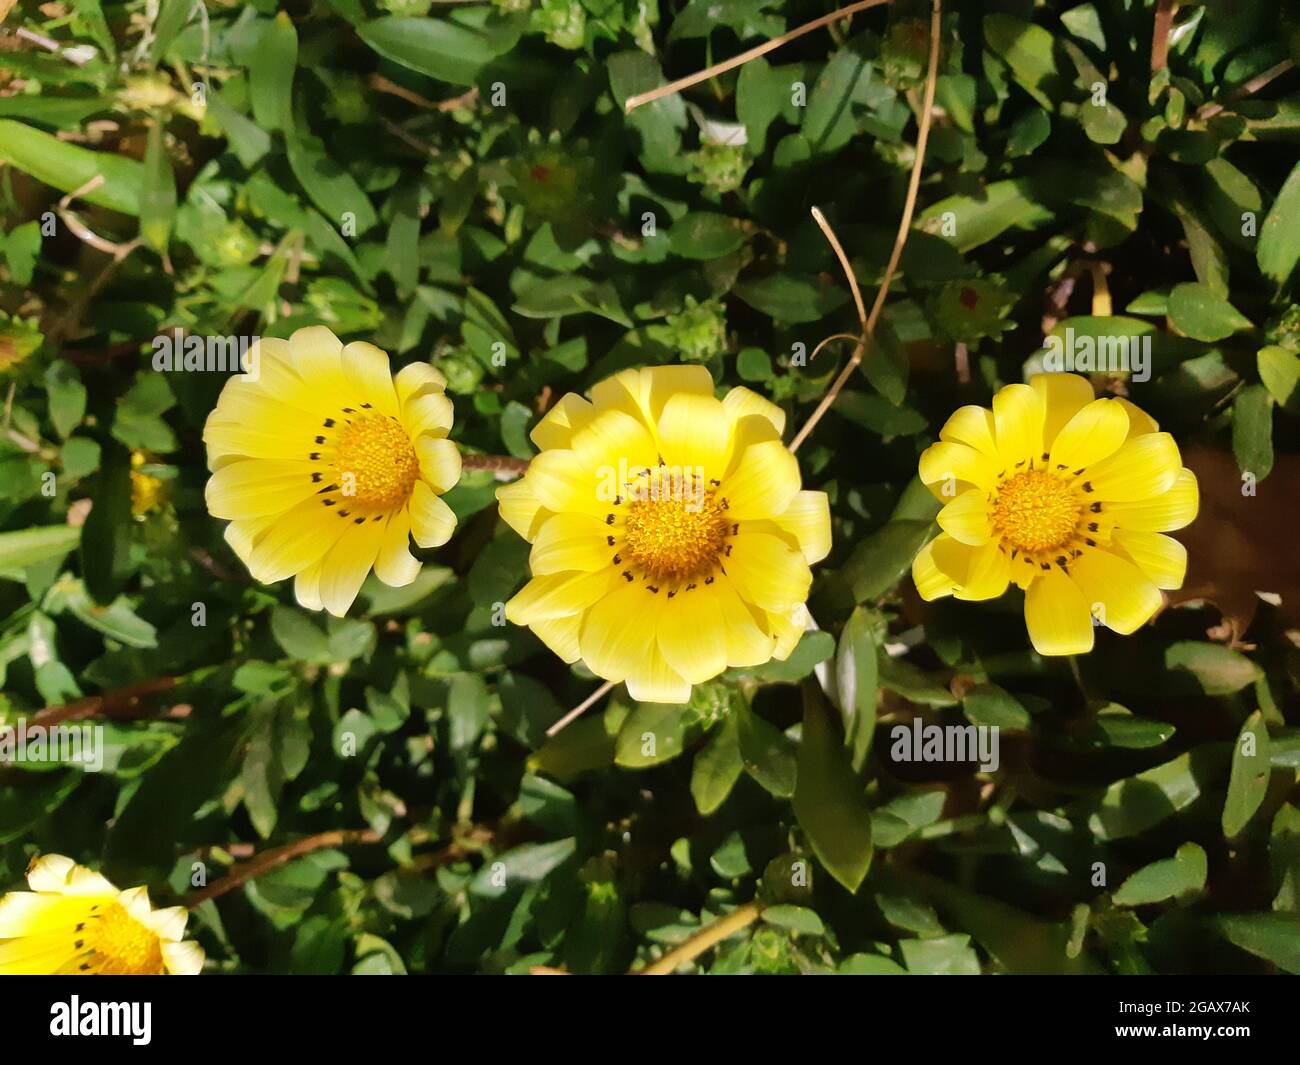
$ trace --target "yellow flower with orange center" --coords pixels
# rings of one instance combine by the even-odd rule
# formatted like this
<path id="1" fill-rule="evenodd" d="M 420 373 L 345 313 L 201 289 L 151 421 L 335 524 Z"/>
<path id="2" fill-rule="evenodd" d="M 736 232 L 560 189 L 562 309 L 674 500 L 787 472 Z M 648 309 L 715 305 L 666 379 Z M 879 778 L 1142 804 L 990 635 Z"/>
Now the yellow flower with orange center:
<path id="1" fill-rule="evenodd" d="M 1179 589 L 1186 573 L 1186 548 L 1164 533 L 1184 527 L 1197 516 L 1199 487 L 1191 471 L 1182 467 L 1178 446 L 1149 416 L 1124 398 L 1095 398 L 1087 379 L 1073 374 L 1043 374 L 999 390 L 991 410 L 970 405 L 957 410 L 919 461 L 920 478 L 945 505 L 936 519 L 944 532 L 919 552 L 911 571 L 919 593 L 928 600 L 951 594 L 960 599 L 983 600 L 1000 596 L 1011 582 L 1025 590 L 1025 616 L 1032 644 L 1043 655 L 1079 654 L 1092 650 L 1095 622 L 1127 635 L 1152 617 L 1162 603 L 1161 589 Z"/>
<path id="2" fill-rule="evenodd" d="M 144 886 L 121 891 L 102 876 L 62 855 L 48 855 L 33 860 L 26 875 L 31 892 L 11 892 L 0 898 L 0 975 L 82 974 L 87 975 L 195 975 L 203 969 L 204 953 L 196 942 L 182 940 L 188 916 L 184 906 L 153 910 Z"/>
<path id="3" fill-rule="evenodd" d="M 684 703 L 692 687 L 728 669 L 787 658 L 806 628 L 804 607 L 811 581 L 810 565 L 826 557 L 832 540 L 826 493 L 802 490 L 798 462 L 781 441 L 785 413 L 743 386 L 717 400 L 709 373 L 702 366 L 669 366 L 625 371 L 594 386 L 590 400 L 566 394 L 531 433 L 541 451 L 520 481 L 497 490 L 501 516 L 533 545 L 529 560 L 533 579 L 506 605 L 506 618 L 528 627 L 566 662 L 582 660 L 599 677 L 625 683 L 633 699 Z"/>
<path id="4" fill-rule="evenodd" d="M 225 537 L 256 579 L 270 583 L 294 576 L 297 601 L 305 607 L 345 615 L 371 568 L 383 582 L 396 588 L 412 583 L 422 566 L 409 552 L 410 538 L 425 549 L 446 543 L 455 528 L 455 516 L 440 497 L 460 479 L 461 453 L 447 437 L 454 416 L 441 373 L 424 363 L 410 364 L 393 376 L 386 353 L 367 342 L 342 343 L 327 328 L 309 326 L 286 340 L 263 339 L 249 352 L 249 372 L 229 380 L 203 430 L 212 472 L 205 495 L 212 516 L 230 520 Z"/>

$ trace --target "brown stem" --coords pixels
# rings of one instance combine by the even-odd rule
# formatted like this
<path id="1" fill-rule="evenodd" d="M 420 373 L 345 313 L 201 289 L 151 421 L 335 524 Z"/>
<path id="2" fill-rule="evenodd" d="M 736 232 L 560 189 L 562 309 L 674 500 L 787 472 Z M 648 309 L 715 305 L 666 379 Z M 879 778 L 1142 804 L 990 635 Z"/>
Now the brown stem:
<path id="1" fill-rule="evenodd" d="M 863 324 L 863 332 L 851 357 L 822 400 L 791 442 L 790 451 L 795 453 L 837 397 L 861 361 L 873 335 L 910 231 L 928 139 L 932 116 L 942 29 L 941 0 L 933 0 L 929 60 L 923 103 L 918 120 L 918 133 L 914 159 L 903 212 L 890 258 L 870 312 Z M 819 219 L 819 224 L 827 234 L 846 273 L 861 315 L 861 299 L 856 293 L 856 281 L 847 265 L 847 259 L 824 220 Z"/>
<path id="2" fill-rule="evenodd" d="M 466 453 L 462 455 L 462 469 L 467 470 L 488 470 L 514 476 L 521 476 L 527 471 L 530 460 L 511 456 Z"/>
<path id="3" fill-rule="evenodd" d="M 1174 16 L 1176 0 L 1158 0 L 1154 19 L 1151 55 L 1151 72 L 1154 73 L 1167 67 L 1170 32 Z"/>
<path id="4" fill-rule="evenodd" d="M 266 873 L 279 866 L 316 850 L 350 844 L 372 844 L 380 842 L 382 834 L 370 829 L 338 829 L 320 833 L 259 853 L 248 861 L 231 867 L 225 876 L 187 896 L 184 904 L 191 909 L 209 899 L 214 899 L 231 891 L 248 881 Z"/>
<path id="5" fill-rule="evenodd" d="M 655 962 L 629 975 L 670 975 L 679 967 L 692 961 L 699 955 L 753 923 L 761 914 L 761 905 L 756 901 L 741 906 L 725 916 L 707 926 Z"/>
<path id="6" fill-rule="evenodd" d="M 859 0 L 857 2 L 824 16 L 820 17 L 727 60 L 648 92 L 628 97 L 624 105 L 625 113 L 630 113 L 637 108 L 658 99 L 707 80 L 761 56 L 792 40 L 858 12 L 885 3 L 890 0 Z"/>
<path id="7" fill-rule="evenodd" d="M 1296 64 L 1294 60 L 1287 58 L 1252 78 L 1236 89 L 1226 95 L 1225 103 L 1211 102 L 1201 105 L 1196 114 L 1196 119 L 1205 120 L 1222 112 L 1227 102 L 1234 102 L 1257 92 L 1274 80 L 1294 68 Z"/>
<path id="8" fill-rule="evenodd" d="M 154 710 L 140 701 L 146 696 L 174 690 L 179 680 L 173 676 L 163 676 L 114 690 L 83 698 L 65 705 L 46 707 L 38 712 L 29 719 L 28 726 L 48 726 L 68 721 L 74 721 L 101 715 L 113 719 L 128 719 L 149 716 Z"/>

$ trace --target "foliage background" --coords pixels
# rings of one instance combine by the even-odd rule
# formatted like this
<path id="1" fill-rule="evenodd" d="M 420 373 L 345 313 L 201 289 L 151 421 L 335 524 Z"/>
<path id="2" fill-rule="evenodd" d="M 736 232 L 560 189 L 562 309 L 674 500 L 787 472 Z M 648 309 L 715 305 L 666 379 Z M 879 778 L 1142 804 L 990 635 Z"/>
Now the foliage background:
<path id="1" fill-rule="evenodd" d="M 917 218 L 877 340 L 863 368 L 800 453 L 806 485 L 831 493 L 836 540 L 810 602 L 817 624 L 789 660 L 702 686 L 689 708 L 629 704 L 621 691 L 549 743 L 543 730 L 595 687 L 521 630 L 492 623 L 526 574 L 527 545 L 495 518 L 493 474 L 469 472 L 449 497 L 461 524 L 410 589 L 368 584 L 348 620 L 326 620 L 297 609 L 289 587 L 252 584 L 204 510 L 202 428 L 222 375 L 154 372 L 149 344 L 163 332 L 282 335 L 313 322 L 445 371 L 464 449 L 528 457 L 527 430 L 554 399 L 623 367 L 689 359 L 774 398 L 800 424 L 852 343 L 805 357 L 827 335 L 855 328 L 846 286 L 808 208 L 826 211 L 871 298 L 901 215 L 925 65 L 929 6 L 876 8 L 625 118 L 622 100 L 832 10 L 807 0 L 500 0 L 494 5 L 398 0 L 20 2 L 0 34 L 0 335 L 6 402 L 0 452 L 0 666 L 4 721 L 91 718 L 106 730 L 107 771 L 0 766 L 0 884 L 16 887 L 33 852 L 62 851 L 163 902 L 191 891 L 198 861 L 213 889 L 232 862 L 299 842 L 303 853 L 196 905 L 193 922 L 215 970 L 313 972 L 617 972 L 647 962 L 741 902 L 762 900 L 763 918 L 694 964 L 710 972 L 1300 972 L 1300 671 L 1295 537 L 1300 97 L 1295 11 L 1267 0 L 1179 8 L 1166 69 L 1151 74 L 1153 6 L 1130 0 L 946 4 L 937 106 Z M 1203 517 L 1184 534 L 1193 563 L 1182 605 L 1129 639 L 1100 631 L 1096 652 L 1075 664 L 1031 653 L 1018 602 L 919 604 L 906 571 L 937 509 L 914 479 L 917 457 L 951 411 L 1032 370 L 1045 328 L 1152 337 L 1153 380 L 1097 374 L 1099 388 L 1129 395 L 1175 433 L 1202 481 Z M 888 728 L 911 718 L 1002 727 L 1000 770 L 891 761 Z M 1109 308 L 1088 263 L 1108 272 Z"/>

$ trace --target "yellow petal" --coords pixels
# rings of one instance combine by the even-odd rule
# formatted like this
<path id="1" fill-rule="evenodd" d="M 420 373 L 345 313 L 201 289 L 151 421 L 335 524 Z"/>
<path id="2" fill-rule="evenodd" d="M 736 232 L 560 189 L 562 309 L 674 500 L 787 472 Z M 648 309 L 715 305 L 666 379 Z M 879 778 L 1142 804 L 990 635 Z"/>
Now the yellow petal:
<path id="1" fill-rule="evenodd" d="M 317 562 L 298 573 L 294 579 L 294 592 L 296 601 L 305 609 L 315 611 L 323 609 L 323 605 L 320 595 L 321 560 Z"/>
<path id="2" fill-rule="evenodd" d="M 638 701 L 661 703 L 685 703 L 690 699 L 691 685 L 675 672 L 658 650 L 653 650 L 638 663 L 637 668 L 626 677 L 626 685 L 630 696 Z"/>
<path id="3" fill-rule="evenodd" d="M 949 537 L 940 536 L 931 545 L 932 560 L 939 569 L 954 582 L 953 594 L 955 598 L 971 601 L 978 601 L 996 598 L 1004 593 L 1010 578 L 1010 559 L 996 541 L 991 540 L 980 546 L 970 546 Z"/>
<path id="4" fill-rule="evenodd" d="M 424 434 L 429 434 L 438 437 L 445 437 L 453 424 L 454 412 L 452 402 L 444 393 L 431 393 L 412 398 L 403 405 L 403 423 L 409 435 L 414 439 Z"/>
<path id="5" fill-rule="evenodd" d="M 542 514 L 540 519 L 541 503 L 533 490 L 533 485 L 527 476 L 519 480 L 498 488 L 496 494 L 499 516 L 528 542 L 533 540 L 547 512 Z"/>
<path id="6" fill-rule="evenodd" d="M 912 568 L 913 581 L 921 598 L 927 601 L 950 595 L 956 587 L 956 582 L 940 570 L 934 561 L 933 553 L 935 545 L 939 539 L 945 539 L 945 534 L 924 546 L 913 561 Z"/>
<path id="7" fill-rule="evenodd" d="M 658 424 L 659 452 L 666 464 L 684 471 L 702 467 L 706 478 L 718 478 L 726 469 L 731 447 L 732 423 L 721 403 L 711 395 L 683 393 L 672 396 L 666 403 Z"/>
<path id="8" fill-rule="evenodd" d="M 1105 511 L 1116 523 L 1117 528 L 1150 532 L 1165 532 L 1180 529 L 1191 523 L 1197 515 L 1199 507 L 1199 491 L 1197 479 L 1190 469 L 1183 468 L 1169 491 L 1150 498 L 1127 502 L 1114 502 L 1107 504 Z"/>
<path id="9" fill-rule="evenodd" d="M 142 922 L 165 942 L 179 942 L 184 933 L 189 912 L 183 905 L 152 910 Z"/>
<path id="10" fill-rule="evenodd" d="M 1075 374 L 1058 372 L 1031 375 L 1029 384 L 1040 396 L 1044 404 L 1045 415 L 1043 435 L 1043 447 L 1050 450 L 1059 432 L 1079 410 L 1094 399 L 1093 387 L 1086 378 Z"/>
<path id="11" fill-rule="evenodd" d="M 740 422 L 743 418 L 751 416 L 761 416 L 771 424 L 779 437 L 783 434 L 786 421 L 786 415 L 784 410 L 764 397 L 744 386 L 738 386 L 731 389 L 723 399 L 723 406 L 731 416 L 734 422 Z"/>
<path id="12" fill-rule="evenodd" d="M 576 513 L 563 513 L 551 516 L 541 525 L 529 557 L 529 565 L 533 574 L 538 576 L 569 571 L 592 571 L 610 565 L 615 549 L 606 542 L 611 530 L 603 521 L 591 515 Z"/>
<path id="13" fill-rule="evenodd" d="M 304 421 L 294 424 L 287 416 L 294 414 L 291 409 L 269 401 L 261 401 L 261 408 L 255 416 L 258 420 L 253 423 L 226 420 L 214 413 L 204 426 L 203 438 L 208 450 L 210 469 L 217 459 L 228 456 L 270 460 L 305 460 L 311 449 L 307 444 L 318 423 Z"/>
<path id="14" fill-rule="evenodd" d="M 1169 433 L 1151 433 L 1132 438 L 1113 454 L 1087 470 L 1080 479 L 1085 492 L 1090 492 L 1093 498 L 1108 503 L 1112 501 L 1127 502 L 1149 499 L 1167 492 L 1176 483 L 1182 468 L 1178 447 Z"/>
<path id="15" fill-rule="evenodd" d="M 643 582 L 624 583 L 592 605 L 585 615 L 580 634 L 580 645 L 583 659 L 592 672 L 605 679 L 619 681 L 644 669 L 646 657 L 653 646 L 660 613 L 666 600 L 666 593 L 651 593 Z"/>
<path id="16" fill-rule="evenodd" d="M 939 436 L 941 441 L 963 444 L 988 457 L 991 461 L 1000 465 L 1002 461 L 997 450 L 994 434 L 994 418 L 991 410 L 975 405 L 966 405 L 955 410 L 941 430 Z"/>
<path id="17" fill-rule="evenodd" d="M 530 437 L 539 449 L 568 448 L 574 432 L 588 422 L 596 411 L 591 403 L 575 393 L 567 393 L 553 406 L 530 432 Z"/>
<path id="18" fill-rule="evenodd" d="M 1124 443 L 1129 431 L 1129 418 L 1122 405 L 1111 399 L 1097 399 L 1081 408 L 1062 429 L 1051 446 L 1050 461 L 1052 468 L 1075 470 L 1088 467 L 1111 455 Z"/>
<path id="19" fill-rule="evenodd" d="M 513 623 L 521 625 L 534 625 L 539 621 L 574 615 L 585 610 L 623 581 L 613 566 L 590 573 L 566 573 L 536 577 L 529 581 L 506 605 L 506 617 Z"/>
<path id="20" fill-rule="evenodd" d="M 762 664 L 772 659 L 773 639 L 760 624 L 763 614 L 744 602 L 727 576 L 721 574 L 710 588 L 716 598 L 722 614 L 722 622 L 727 648 L 727 665 L 734 667 L 748 667 Z"/>
<path id="21" fill-rule="evenodd" d="M 579 637 L 582 618 L 582 614 L 573 614 L 567 616 L 533 621 L 529 626 L 533 632 L 546 646 L 566 663 L 572 664 L 581 659 Z"/>
<path id="22" fill-rule="evenodd" d="M 416 543 L 422 548 L 436 547 L 446 543 L 454 532 L 456 521 L 455 515 L 447 504 L 422 481 L 417 481 L 413 488 L 409 504 L 412 533 Z"/>
<path id="23" fill-rule="evenodd" d="M 294 575 L 320 560 L 346 530 L 348 518 L 338 518 L 335 508 L 325 508 L 313 498 L 303 502 L 274 521 L 254 544 L 246 563 L 254 578 L 263 583 L 272 583 Z"/>
<path id="24" fill-rule="evenodd" d="M 202 947 L 194 941 L 184 941 L 182 942 L 165 942 L 161 944 L 161 951 L 165 968 L 170 975 L 196 975 L 201 972 L 205 957 Z"/>
<path id="25" fill-rule="evenodd" d="M 271 524 L 277 519 L 279 515 L 267 515 L 258 518 L 232 521 L 225 529 L 224 537 L 236 555 L 247 565 L 254 543 Z"/>
<path id="26" fill-rule="evenodd" d="M 437 439 L 425 436 L 415 441 L 415 449 L 418 457 L 421 475 L 439 494 L 445 493 L 457 483 L 461 475 L 462 461 L 459 449 L 453 442 L 445 438 Z"/>
<path id="27" fill-rule="evenodd" d="M 224 465 L 211 476 L 205 490 L 205 498 L 209 512 L 213 517 L 227 519 L 248 519 L 286 511 L 316 493 L 320 487 L 312 482 L 313 464 L 308 462 L 258 459 L 244 459 Z"/>
<path id="28" fill-rule="evenodd" d="M 572 450 L 547 450 L 532 459 L 524 478 L 540 505 L 553 512 L 580 511 L 604 516 L 612 509 L 610 500 L 605 497 L 616 483 L 617 470 L 599 472 L 581 462 Z"/>
<path id="29" fill-rule="evenodd" d="M 658 452 L 653 436 L 641 421 L 620 410 L 599 411 L 572 434 L 570 448 L 577 462 L 594 476 L 601 476 L 606 468 L 613 474 L 626 470 L 632 476 L 640 469 L 651 468 L 658 465 Z"/>
<path id="30" fill-rule="evenodd" d="M 1171 537 L 1153 532 L 1117 529 L 1113 536 L 1113 544 L 1130 560 L 1136 564 L 1157 588 L 1168 590 L 1181 588 L 1186 575 L 1187 553 L 1185 546 Z"/>
<path id="31" fill-rule="evenodd" d="M 1122 397 L 1117 397 L 1116 402 L 1123 406 L 1129 417 L 1130 425 L 1129 438 L 1140 435 L 1157 432 L 1159 427 L 1155 419 L 1130 401 Z"/>
<path id="32" fill-rule="evenodd" d="M 300 328 L 291 335 L 284 351 L 284 357 L 292 364 L 300 378 L 311 387 L 317 390 L 320 396 L 332 405 L 341 406 L 348 404 L 348 383 L 343 373 L 341 357 L 343 343 L 324 325 Z"/>
<path id="33" fill-rule="evenodd" d="M 427 363 L 418 362 L 409 364 L 401 369 L 394 377 L 394 385 L 399 402 L 404 408 L 414 399 L 445 391 L 446 379 L 440 371 Z"/>
<path id="34" fill-rule="evenodd" d="M 1071 578 L 1055 567 L 1034 580 L 1025 594 L 1025 618 L 1031 642 L 1038 653 L 1047 656 L 1082 654 L 1092 650 L 1094 640 L 1093 623 L 1084 594 Z"/>
<path id="35" fill-rule="evenodd" d="M 702 683 L 720 674 L 727 667 L 727 646 L 722 608 L 712 586 L 701 584 L 692 589 L 679 592 L 665 603 L 658 626 L 658 645 L 670 669 L 691 684 Z"/>
<path id="36" fill-rule="evenodd" d="M 725 570 L 741 597 L 767 611 L 782 612 L 806 601 L 811 581 L 811 572 L 802 554 L 777 536 L 743 529 L 731 542 L 732 552 L 725 562 Z"/>
<path id="37" fill-rule="evenodd" d="M 774 519 L 779 527 L 795 536 L 806 561 L 811 564 L 821 561 L 828 555 L 832 544 L 832 532 L 828 496 L 822 491 L 801 490 L 794 495 L 785 511 Z"/>
<path id="38" fill-rule="evenodd" d="M 84 897 L 32 892 L 14 891 L 0 897 L 0 939 L 5 939 L 38 935 L 61 930 L 71 930 L 89 914 L 93 900 Z"/>
<path id="39" fill-rule="evenodd" d="M 942 509 L 936 519 L 940 527 L 955 539 L 965 544 L 976 546 L 986 543 L 991 535 L 988 500 L 985 493 L 977 489 L 971 489 L 960 494 Z"/>
<path id="40" fill-rule="evenodd" d="M 26 874 L 29 887 L 35 892 L 48 892 L 83 897 L 117 896 L 118 892 L 116 887 L 103 876 L 63 855 L 48 854 L 35 859 L 30 865 Z"/>
<path id="41" fill-rule="evenodd" d="M 73 940 L 65 931 L 42 935 L 28 936 L 0 944 L 0 976 L 37 975 L 47 975 L 57 973 L 78 955 Z"/>
<path id="42" fill-rule="evenodd" d="M 404 587 L 413 582 L 421 570 L 423 564 L 410 553 L 409 547 L 411 524 L 409 510 L 404 508 L 392 516 L 386 526 L 383 538 L 375 563 L 375 572 L 381 581 L 391 587 Z"/>
<path id="43" fill-rule="evenodd" d="M 946 501 L 956 498 L 966 486 L 974 486 L 987 494 L 994 487 L 1000 466 L 987 456 L 964 444 L 946 441 L 942 441 L 928 447 L 920 457 L 918 471 L 921 479 L 938 499 Z"/>
<path id="44" fill-rule="evenodd" d="M 1043 444 L 1045 415 L 1045 406 L 1042 396 L 1030 386 L 1016 383 L 1008 385 L 999 390 L 993 399 L 996 445 L 1005 467 L 1013 467 L 1021 463 L 1039 459 L 1044 450 Z"/>
<path id="45" fill-rule="evenodd" d="M 801 478 L 797 461 L 781 441 L 770 441 L 747 447 L 734 472 L 726 478 L 718 491 L 728 502 L 728 515 L 737 520 L 762 519 L 784 514 L 800 490 Z"/>
<path id="46" fill-rule="evenodd" d="M 350 343 L 343 348 L 341 355 L 342 370 L 353 395 L 361 397 L 361 402 L 368 403 L 377 411 L 388 416 L 398 417 L 399 411 L 388 355 L 373 344 L 358 341 Z"/>
<path id="47" fill-rule="evenodd" d="M 1107 551 L 1098 549 L 1085 552 L 1070 564 L 1070 575 L 1078 586 L 1091 612 L 1103 624 L 1121 634 L 1130 634 L 1151 618 L 1161 605 L 1162 597 L 1156 585 L 1133 563 Z"/>
<path id="48" fill-rule="evenodd" d="M 384 536 L 384 521 L 365 520 L 361 525 L 354 525 L 337 541 L 321 563 L 320 594 L 323 608 L 337 617 L 344 616 L 355 600 L 362 584 L 374 565 Z"/>

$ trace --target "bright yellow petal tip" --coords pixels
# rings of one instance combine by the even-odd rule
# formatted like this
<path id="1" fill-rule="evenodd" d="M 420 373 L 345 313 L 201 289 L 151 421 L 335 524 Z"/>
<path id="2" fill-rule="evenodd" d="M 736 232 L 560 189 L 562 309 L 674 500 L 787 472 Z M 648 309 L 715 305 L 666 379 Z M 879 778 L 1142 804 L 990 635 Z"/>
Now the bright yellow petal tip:
<path id="1" fill-rule="evenodd" d="M 231 522 L 225 537 L 256 579 L 268 583 L 295 577 L 295 595 L 301 606 L 344 616 L 372 568 L 382 582 L 397 587 L 411 583 L 421 565 L 410 553 L 411 537 L 421 547 L 437 547 L 450 539 L 456 520 L 441 496 L 460 479 L 460 453 L 447 437 L 453 422 L 443 376 L 428 364 L 412 364 L 393 375 L 386 352 L 361 341 L 345 345 L 325 326 L 301 328 L 287 340 L 262 339 L 249 354 L 250 372 L 229 380 L 206 424 L 204 434 L 212 476 L 205 493 L 211 515 Z"/>
<path id="2" fill-rule="evenodd" d="M 531 543 L 531 580 L 507 605 L 507 618 L 528 627 L 567 662 L 582 659 L 597 676 L 625 684 L 635 700 L 685 703 L 693 685 L 708 681 L 729 667 L 748 667 L 788 656 L 804 631 L 804 608 L 812 578 L 810 567 L 829 553 L 832 531 L 826 494 L 802 489 L 799 465 L 781 441 L 784 412 L 749 389 L 736 388 L 720 401 L 705 368 L 695 365 L 625 370 L 593 387 L 591 401 L 565 395 L 532 432 L 541 450 L 522 479 L 497 491 L 503 518 Z"/>
<path id="3" fill-rule="evenodd" d="M 100 875 L 62 855 L 46 855 L 32 860 L 27 875 L 30 891 L 13 891 L 0 898 L 0 975 L 197 975 L 205 961 L 202 948 L 192 941 L 182 941 L 187 915 L 183 907 L 153 910 L 144 886 L 121 891 Z"/>
<path id="4" fill-rule="evenodd" d="M 1160 590 L 1180 588 L 1186 569 L 1186 551 L 1163 533 L 1187 526 L 1197 516 L 1198 496 L 1195 476 L 1182 466 L 1177 444 L 1148 415 L 1126 399 L 1095 398 L 1086 378 L 1071 374 L 1039 374 L 1026 385 L 1007 385 L 994 397 L 991 410 L 966 406 L 956 412 L 918 462 L 921 479 L 945 505 L 937 518 L 944 533 L 920 552 L 913 566 L 913 580 L 923 598 L 987 599 L 1001 594 L 1010 580 L 1026 591 L 1025 619 L 1033 647 L 1042 655 L 1080 654 L 1092 650 L 1095 624 L 1123 634 L 1132 633 L 1154 615 L 1162 601 Z"/>

